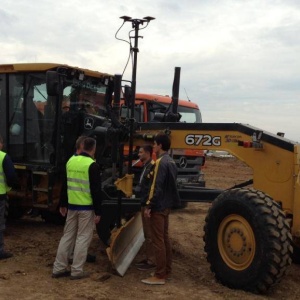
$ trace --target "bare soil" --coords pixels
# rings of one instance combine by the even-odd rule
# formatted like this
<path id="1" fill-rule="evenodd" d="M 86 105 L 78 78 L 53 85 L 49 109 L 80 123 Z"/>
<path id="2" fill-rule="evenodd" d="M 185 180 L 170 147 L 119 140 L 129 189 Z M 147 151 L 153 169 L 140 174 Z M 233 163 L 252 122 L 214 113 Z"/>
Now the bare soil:
<path id="1" fill-rule="evenodd" d="M 269 291 L 267 295 L 256 295 L 242 291 L 229 289 L 216 282 L 205 256 L 203 239 L 203 228 L 205 216 L 210 205 L 209 203 L 189 203 L 186 208 L 172 212 L 170 220 L 170 233 L 173 245 L 174 259 L 172 279 L 163 286 L 148 286 L 141 283 L 141 279 L 146 278 L 150 272 L 137 271 L 133 263 L 123 278 L 110 271 L 110 265 L 103 246 L 95 233 L 89 253 L 95 253 L 97 257 L 96 263 L 89 263 L 85 264 L 85 270 L 91 272 L 91 277 L 76 281 L 71 281 L 67 278 L 51 279 L 52 267 L 58 244 L 63 230 L 62 226 L 47 224 L 39 218 L 22 217 L 22 219 L 8 222 L 5 234 L 6 248 L 14 253 L 14 258 L 0 261 L 0 299 L 8 300 L 13 299 L 86 299 L 90 300 L 99 299 L 238 299 L 300 299 L 300 270 L 298 265 L 292 265 L 283 280 Z M 234 158 L 217 158 L 209 157 L 204 169 L 207 187 L 227 188 L 252 178 L 252 170 Z M 143 258 L 144 250 L 142 247 L 134 262 Z"/>

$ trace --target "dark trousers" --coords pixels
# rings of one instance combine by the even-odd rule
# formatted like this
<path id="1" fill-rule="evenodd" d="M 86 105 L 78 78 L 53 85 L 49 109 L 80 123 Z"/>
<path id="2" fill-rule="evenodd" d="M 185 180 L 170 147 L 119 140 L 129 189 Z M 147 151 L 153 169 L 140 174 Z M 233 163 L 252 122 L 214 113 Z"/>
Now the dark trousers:
<path id="1" fill-rule="evenodd" d="M 151 212 L 151 217 L 150 219 L 151 223 L 152 237 L 152 241 L 155 253 L 156 261 L 156 269 L 155 276 L 159 278 L 165 278 L 171 272 L 172 258 L 172 251 L 171 244 L 169 238 L 168 232 L 169 224 L 169 217 L 170 209 L 166 209 L 160 212 Z"/>
<path id="2" fill-rule="evenodd" d="M 155 253 L 152 241 L 152 235 L 151 222 L 149 218 L 144 216 L 145 207 L 142 207 L 141 209 L 141 213 L 142 219 L 143 229 L 145 240 L 146 256 L 148 263 L 155 264 Z"/>
<path id="3" fill-rule="evenodd" d="M 0 252 L 1 254 L 4 250 L 4 241 L 3 232 L 5 228 L 5 213 L 6 199 L 6 195 L 0 195 Z"/>

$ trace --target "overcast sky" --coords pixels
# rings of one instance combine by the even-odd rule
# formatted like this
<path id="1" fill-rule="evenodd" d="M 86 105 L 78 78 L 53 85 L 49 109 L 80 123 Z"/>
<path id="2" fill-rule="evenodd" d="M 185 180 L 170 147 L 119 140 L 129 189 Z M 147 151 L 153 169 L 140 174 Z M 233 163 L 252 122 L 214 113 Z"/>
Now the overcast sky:
<path id="1" fill-rule="evenodd" d="M 300 111 L 300 0 L 153 0 L 132 1 L 128 0 L 88 0 L 84 1 L 72 0 L 57 1 L 51 0 L 2 0 L 0 8 L 0 43 L 1 47 L 0 64 L 27 62 L 55 62 L 68 64 L 114 74 L 123 72 L 128 57 L 129 49 L 128 44 L 115 39 L 115 34 L 122 23 L 120 16 L 126 15 L 136 18 L 151 16 L 156 18 L 146 29 L 140 32 L 138 61 L 137 80 L 137 92 L 171 94 L 175 66 L 181 67 L 181 77 L 180 98 L 192 100 L 199 105 L 202 112 L 203 121 L 209 123 L 245 123 L 273 133 L 285 132 L 287 138 L 300 142 L 300 121 L 298 116 Z M 128 41 L 128 33 L 131 28 L 130 23 L 125 23 L 118 36 Z M 131 80 L 131 67 L 125 73 L 126 78 Z"/>

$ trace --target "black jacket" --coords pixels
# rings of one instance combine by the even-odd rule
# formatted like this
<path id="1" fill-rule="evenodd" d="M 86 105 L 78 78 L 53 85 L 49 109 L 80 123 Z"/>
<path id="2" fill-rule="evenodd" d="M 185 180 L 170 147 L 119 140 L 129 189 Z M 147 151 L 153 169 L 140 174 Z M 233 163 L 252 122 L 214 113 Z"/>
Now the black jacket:
<path id="1" fill-rule="evenodd" d="M 139 183 L 135 189 L 135 191 L 136 197 L 140 198 L 141 204 L 141 206 L 145 206 L 148 199 L 151 185 L 153 177 L 153 174 L 155 163 L 151 158 L 144 166 L 141 175 Z"/>
<path id="2" fill-rule="evenodd" d="M 180 206 L 180 201 L 179 194 L 177 188 L 177 181 L 176 183 L 177 175 L 177 167 L 173 159 L 169 155 L 168 153 L 164 153 L 163 155 L 158 158 L 155 164 L 154 176 L 150 191 L 149 198 L 146 204 L 152 211 L 162 211 L 167 208 L 178 207 Z"/>

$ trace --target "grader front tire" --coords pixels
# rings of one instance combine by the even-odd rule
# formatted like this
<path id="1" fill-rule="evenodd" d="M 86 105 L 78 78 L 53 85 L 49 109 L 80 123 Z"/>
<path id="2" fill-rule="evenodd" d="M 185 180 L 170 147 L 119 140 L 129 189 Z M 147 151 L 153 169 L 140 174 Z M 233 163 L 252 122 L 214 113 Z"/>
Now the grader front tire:
<path id="1" fill-rule="evenodd" d="M 253 189 L 235 189 L 226 191 L 217 197 L 209 211 L 205 221 L 204 232 L 205 250 L 207 254 L 207 259 L 211 266 L 211 270 L 215 273 L 216 279 L 225 285 L 231 288 L 240 289 L 257 293 L 264 293 L 275 283 L 279 282 L 285 273 L 287 268 L 291 263 L 292 245 L 291 247 L 292 239 L 288 222 L 286 221 L 285 216 L 278 204 L 273 201 L 270 197 L 263 193 Z"/>

